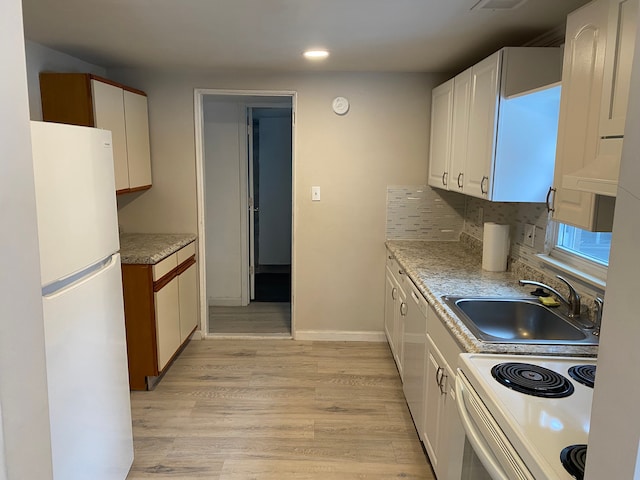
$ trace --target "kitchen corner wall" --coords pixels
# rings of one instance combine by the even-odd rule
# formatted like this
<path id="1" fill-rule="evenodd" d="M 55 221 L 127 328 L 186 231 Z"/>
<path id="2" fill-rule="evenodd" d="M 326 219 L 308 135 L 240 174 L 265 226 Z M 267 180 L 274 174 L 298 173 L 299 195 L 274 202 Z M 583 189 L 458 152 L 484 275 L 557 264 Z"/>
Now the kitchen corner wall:
<path id="1" fill-rule="evenodd" d="M 284 90 L 297 92 L 296 121 L 296 153 L 293 173 L 294 195 L 293 296 L 296 335 L 305 332 L 371 333 L 381 337 L 383 329 L 385 216 L 387 185 L 404 185 L 426 181 L 429 140 L 431 89 L 444 79 L 442 75 L 399 73 L 343 73 L 225 74 L 206 72 L 131 70 L 109 70 L 110 78 L 146 91 L 149 102 L 153 187 L 127 203 L 120 201 L 119 218 L 125 231 L 154 232 L 194 232 L 197 228 L 196 178 L 194 132 L 194 88 L 241 90 Z M 336 116 L 330 105 L 335 96 L 347 96 L 352 107 L 345 116 Z M 311 185 L 322 186 L 322 201 L 311 202 Z"/>

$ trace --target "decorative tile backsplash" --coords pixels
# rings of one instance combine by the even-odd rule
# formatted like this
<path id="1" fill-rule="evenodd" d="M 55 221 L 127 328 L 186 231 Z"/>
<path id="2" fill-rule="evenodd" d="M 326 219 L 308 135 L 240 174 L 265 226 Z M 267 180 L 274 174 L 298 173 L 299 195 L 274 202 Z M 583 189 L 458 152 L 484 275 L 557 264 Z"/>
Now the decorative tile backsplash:
<path id="1" fill-rule="evenodd" d="M 463 229 L 465 206 L 465 197 L 457 193 L 438 190 L 425 185 L 418 186 L 387 186 L 387 211 L 386 238 L 392 240 L 420 240 L 457 241 Z"/>

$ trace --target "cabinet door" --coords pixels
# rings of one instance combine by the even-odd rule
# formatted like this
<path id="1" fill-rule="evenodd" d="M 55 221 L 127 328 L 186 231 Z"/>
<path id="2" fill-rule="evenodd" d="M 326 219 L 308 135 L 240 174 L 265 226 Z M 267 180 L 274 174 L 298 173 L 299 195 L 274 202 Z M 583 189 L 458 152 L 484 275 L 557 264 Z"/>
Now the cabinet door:
<path id="1" fill-rule="evenodd" d="M 398 296 L 398 288 L 393 275 L 387 266 L 386 270 L 385 281 L 385 304 L 384 323 L 385 333 L 393 355 L 395 356 L 394 333 L 395 316 L 396 308 L 396 303 Z"/>
<path id="2" fill-rule="evenodd" d="M 611 0 L 609 8 L 609 15 L 607 29 L 607 40 L 605 56 L 602 102 L 601 106 L 600 131 L 600 137 L 617 136 L 622 136 L 624 132 L 631 76 L 631 67 L 633 59 L 635 43 L 638 6 L 638 0 Z"/>
<path id="3" fill-rule="evenodd" d="M 198 295 L 197 272 L 196 265 L 194 264 L 178 276 L 179 296 L 180 339 L 181 344 L 186 340 L 198 323 Z"/>
<path id="4" fill-rule="evenodd" d="M 129 187 L 132 189 L 151 185 L 151 169 L 148 115 L 147 96 L 124 90 L 124 107 L 126 131 L 126 145 L 128 165 Z"/>
<path id="5" fill-rule="evenodd" d="M 158 369 L 162 370 L 180 346 L 180 323 L 179 294 L 178 277 L 174 277 L 171 281 L 154 294 L 156 323 L 156 330 L 158 365 Z"/>
<path id="6" fill-rule="evenodd" d="M 112 133 L 112 138 L 114 162 L 115 182 L 116 191 L 129 188 L 129 178 L 127 156 L 127 147 L 123 93 L 123 89 L 118 87 L 95 80 L 91 80 L 95 126 L 101 129 L 110 130 Z"/>
<path id="7" fill-rule="evenodd" d="M 596 199 L 594 194 L 561 188 L 563 175 L 579 170 L 596 158 L 597 149 L 604 66 L 604 61 L 608 12 L 608 1 L 600 0 L 586 5 L 572 13 L 567 17 L 566 38 L 563 65 L 562 87 L 556 159 L 554 177 L 553 220 L 589 230 L 593 228 L 596 205 Z"/>
<path id="8" fill-rule="evenodd" d="M 403 342 L 405 318 L 408 311 L 407 298 L 400 282 L 398 284 L 398 298 L 396 302 L 397 308 L 396 307 L 394 326 L 394 342 L 395 350 L 394 355 L 396 363 L 401 378 L 404 382 L 404 347 Z"/>
<path id="9" fill-rule="evenodd" d="M 441 435 L 444 403 L 444 398 L 446 395 L 446 364 L 430 336 L 427 333 L 426 383 L 425 387 L 426 395 L 426 403 L 423 432 L 424 441 L 432 466 L 437 473 L 439 469 L 439 439 Z"/>
<path id="10" fill-rule="evenodd" d="M 467 158 L 468 135 L 469 119 L 469 112 L 471 96 L 471 86 L 472 70 L 471 68 L 454 77 L 453 109 L 452 124 L 451 158 L 449 172 L 449 180 L 448 184 L 449 190 L 462 191 L 464 186 L 464 175 Z"/>
<path id="11" fill-rule="evenodd" d="M 472 67 L 471 78 L 471 96 L 469 112 L 468 137 L 468 154 L 464 173 L 464 190 L 466 194 L 482 198 L 491 198 L 491 193 L 493 180 L 491 172 L 494 158 L 497 121 L 497 111 L 499 103 L 499 74 L 501 65 L 502 51 L 499 51 Z"/>
<path id="12" fill-rule="evenodd" d="M 403 386 L 404 394 L 417 430 L 421 437 L 424 414 L 425 363 L 426 355 L 426 302 L 416 287 L 411 283 L 407 289 L 407 312 L 405 319 L 403 337 L 403 359 L 404 381 Z"/>
<path id="13" fill-rule="evenodd" d="M 451 148 L 451 142 L 453 102 L 453 91 L 454 79 L 452 79 L 433 89 L 432 94 L 431 128 L 428 184 L 432 186 L 446 189 L 448 182 L 448 165 L 450 160 Z"/>

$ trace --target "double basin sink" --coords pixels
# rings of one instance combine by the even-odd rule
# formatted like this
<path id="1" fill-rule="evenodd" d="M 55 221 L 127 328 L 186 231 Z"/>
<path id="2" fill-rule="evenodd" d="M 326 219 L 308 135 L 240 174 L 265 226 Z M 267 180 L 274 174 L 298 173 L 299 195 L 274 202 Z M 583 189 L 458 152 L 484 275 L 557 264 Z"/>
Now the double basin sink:
<path id="1" fill-rule="evenodd" d="M 536 299 L 492 297 L 467 297 L 445 296 L 444 301 L 457 315 L 464 324 L 478 339 L 490 343 L 558 344 L 571 345 L 598 345 L 598 336 L 594 334 L 594 329 L 583 321 L 569 318 L 556 309 L 547 308 Z"/>

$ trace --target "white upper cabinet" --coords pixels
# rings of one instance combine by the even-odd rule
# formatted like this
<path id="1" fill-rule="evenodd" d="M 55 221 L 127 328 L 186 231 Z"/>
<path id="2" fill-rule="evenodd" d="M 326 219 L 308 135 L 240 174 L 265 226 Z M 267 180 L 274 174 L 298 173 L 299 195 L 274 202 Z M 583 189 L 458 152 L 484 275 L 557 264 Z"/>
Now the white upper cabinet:
<path id="1" fill-rule="evenodd" d="M 451 121 L 453 109 L 453 91 L 454 79 L 452 79 L 433 89 L 432 94 L 432 114 L 430 142 L 430 160 L 428 174 L 428 184 L 432 186 L 443 188 L 447 188 L 449 172 L 448 172 L 451 153 L 451 136 L 452 126 Z"/>
<path id="2" fill-rule="evenodd" d="M 502 57 L 502 50 L 473 66 L 471 73 L 471 92 L 466 151 L 467 149 L 467 161 L 465 162 L 463 188 L 464 193 L 481 198 L 491 198 L 490 192 L 493 185 L 493 179 L 491 173 L 494 157 L 495 147 L 497 112 L 499 103 L 499 75 Z M 464 137 L 453 139 L 464 143 Z"/>
<path id="3" fill-rule="evenodd" d="M 571 21 L 571 32 L 567 25 L 567 34 L 578 40 L 583 35 L 580 26 L 593 37 L 590 43 L 575 41 L 574 52 L 580 56 L 571 63 L 565 57 L 565 69 L 570 68 L 576 69 L 575 63 L 582 57 L 594 56 L 587 47 L 597 49 L 598 55 L 592 62 L 593 71 L 584 73 L 584 85 L 575 80 L 577 90 L 582 90 L 591 107 L 589 111 L 588 126 L 586 130 L 588 148 L 581 159 L 558 158 L 563 162 L 569 162 L 570 166 L 563 168 L 563 177 L 555 182 L 557 187 L 610 196 L 616 196 L 631 76 L 631 66 L 634 52 L 638 7 L 638 0 L 598 0 L 572 13 L 569 17 Z M 598 229 L 588 218 L 585 224 L 591 229 Z M 576 121 L 569 109 L 567 116 L 569 122 Z M 583 213 L 584 217 L 589 217 L 589 209 L 585 208 Z M 584 91 L 585 84 L 593 87 L 588 91 Z"/>
<path id="4" fill-rule="evenodd" d="M 630 84 L 630 72 L 634 46 L 638 0 L 597 0 L 568 15 L 563 70 L 563 81 L 555 172 L 553 187 L 555 191 L 549 206 L 554 220 L 592 231 L 611 231 L 619 170 L 619 165 Z"/>
<path id="5" fill-rule="evenodd" d="M 553 177 L 559 98 L 559 82 L 561 75 L 561 51 L 556 48 L 504 48 L 453 78 L 452 106 L 446 109 L 436 101 L 444 91 L 448 93 L 447 99 L 451 99 L 451 80 L 433 90 L 432 131 L 429 185 L 459 192 L 493 201 L 510 202 L 543 202 Z M 448 136 L 433 137 L 437 132 L 450 132 L 451 144 L 448 149 L 444 144 Z"/>

